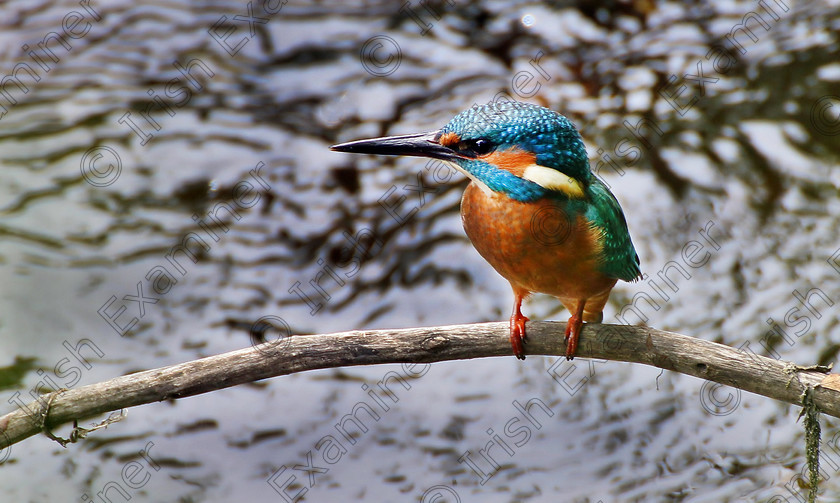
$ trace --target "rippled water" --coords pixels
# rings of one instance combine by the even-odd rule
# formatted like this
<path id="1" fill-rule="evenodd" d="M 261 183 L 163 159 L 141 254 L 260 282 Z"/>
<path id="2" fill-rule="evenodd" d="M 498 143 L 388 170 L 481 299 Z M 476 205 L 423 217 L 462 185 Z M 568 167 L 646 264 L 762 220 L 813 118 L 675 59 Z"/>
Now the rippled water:
<path id="1" fill-rule="evenodd" d="M 840 267 L 837 199 L 840 120 L 837 6 L 819 2 L 801 6 L 777 0 L 709 5 L 641 2 L 560 7 L 528 2 L 473 4 L 457 1 L 420 3 L 288 2 L 272 14 L 272 2 L 161 2 L 138 6 L 128 2 L 9 2 L 0 7 L 0 73 L 21 79 L 0 85 L 0 239 L 2 382 L 7 412 L 31 390 L 81 385 L 247 346 L 253 321 L 281 318 L 297 333 L 506 320 L 512 296 L 507 286 L 466 242 L 457 211 L 464 180 L 417 159 L 388 159 L 332 153 L 327 147 L 338 141 L 435 129 L 462 109 L 502 94 L 562 110 L 581 128 L 595 168 L 620 199 L 649 280 L 616 288 L 604 316 L 697 336 L 807 364 L 836 361 Z M 530 357 L 523 363 L 511 357 L 413 367 L 388 366 L 312 372 L 129 410 L 127 419 L 65 449 L 39 436 L 1 452 L 0 483 L 7 501 L 101 501 L 96 493 L 135 501 L 306 501 L 769 501 L 798 501 L 796 477 L 804 467 L 803 427 L 795 422 L 799 409 L 688 377 L 621 363 Z M 823 417 L 823 501 L 837 500 L 840 454 L 835 455 L 837 420 Z M 361 403 L 373 412 L 351 441 L 330 444 L 337 422 Z M 555 299 L 538 296 L 525 307 L 532 319 L 566 319 Z M 380 405 L 366 392 L 383 379 L 395 393 Z M 193 257 L 166 258 L 185 238 Z M 479 454 L 496 435 L 504 435 L 488 452 L 498 469 Z M 411 192 L 419 177 L 434 193 Z M 622 308 L 642 293 L 637 312 Z M 86 364 L 72 355 L 78 343 Z"/>

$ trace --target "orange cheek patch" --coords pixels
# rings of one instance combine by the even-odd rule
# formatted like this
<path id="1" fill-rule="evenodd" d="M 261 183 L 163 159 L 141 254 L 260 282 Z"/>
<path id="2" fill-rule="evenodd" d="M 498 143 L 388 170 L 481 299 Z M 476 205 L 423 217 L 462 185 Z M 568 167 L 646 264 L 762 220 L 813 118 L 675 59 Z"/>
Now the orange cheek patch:
<path id="1" fill-rule="evenodd" d="M 460 137 L 454 132 L 449 132 L 442 135 L 439 140 L 439 143 L 444 146 L 449 147 L 456 145 L 461 141 Z"/>
<path id="2" fill-rule="evenodd" d="M 515 148 L 503 151 L 497 151 L 480 158 L 484 161 L 497 167 L 508 171 L 521 178 L 526 168 L 531 165 L 535 164 L 536 160 L 535 154 Z"/>

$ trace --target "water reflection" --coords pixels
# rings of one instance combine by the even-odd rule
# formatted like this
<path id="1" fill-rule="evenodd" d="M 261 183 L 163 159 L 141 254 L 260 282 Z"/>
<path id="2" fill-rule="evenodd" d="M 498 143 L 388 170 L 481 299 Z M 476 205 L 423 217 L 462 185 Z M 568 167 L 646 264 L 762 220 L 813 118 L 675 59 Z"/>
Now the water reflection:
<path id="1" fill-rule="evenodd" d="M 470 248 L 461 228 L 457 209 L 464 181 L 420 160 L 344 156 L 329 152 L 328 145 L 344 140 L 434 129 L 465 107 L 505 95 L 550 106 L 572 118 L 585 136 L 593 166 L 621 200 L 645 269 L 667 300 L 645 282 L 617 289 L 605 315 L 635 323 L 643 317 L 622 309 L 641 291 L 658 301 L 643 312 L 648 324 L 804 363 L 832 363 L 837 355 L 838 181 L 837 12 L 820 3 L 798 6 L 779 1 L 718 6 L 629 3 L 608 8 L 587 3 L 565 8 L 522 2 L 504 6 L 442 2 L 420 4 L 299 2 L 209 3 L 6 3 L 2 17 L 3 75 L 25 68 L 0 87 L 0 136 L 0 261 L 4 298 L 1 331 L 7 356 L 0 377 L 9 408 L 32 390 L 82 386 L 118 375 L 247 346 L 254 320 L 275 315 L 299 333 L 505 319 L 509 289 Z M 796 498 L 787 488 L 804 463 L 804 444 L 795 409 L 745 394 L 729 415 L 713 415 L 702 408 L 701 381 L 617 363 L 512 358 L 437 364 L 400 393 L 328 472 L 294 472 L 311 451 L 323 467 L 316 444 L 389 372 L 400 367 L 320 371 L 129 411 L 127 419 L 64 450 L 42 438 L 15 445 L 0 471 L 9 498 L 44 501 L 96 495 L 114 481 L 135 499 L 213 501 L 242 497 L 282 499 L 266 481 L 285 465 L 296 476 L 286 494 L 306 492 L 305 500 L 417 500 L 432 487 L 466 501 L 620 501 Z M 487 481 L 459 459 L 468 451 L 481 463 L 479 452 L 514 416 L 516 406 L 536 397 L 553 412 L 521 447 L 492 450 L 499 468 L 478 464 Z M 710 221 L 723 234 L 706 264 L 663 282 L 658 275 Z M 823 421 L 828 492 L 837 490 L 832 463 L 835 420 Z M 135 490 L 121 483 L 123 468 L 133 461 L 144 462 L 149 481 Z M 537 297 L 526 308 L 532 318 L 562 318 L 555 300 Z M 807 310 L 796 297 L 818 287 L 824 296 L 817 315 Z M 418 182 L 436 189 L 422 200 L 404 187 Z M 37 45 L 52 33 L 47 43 L 56 59 Z"/>

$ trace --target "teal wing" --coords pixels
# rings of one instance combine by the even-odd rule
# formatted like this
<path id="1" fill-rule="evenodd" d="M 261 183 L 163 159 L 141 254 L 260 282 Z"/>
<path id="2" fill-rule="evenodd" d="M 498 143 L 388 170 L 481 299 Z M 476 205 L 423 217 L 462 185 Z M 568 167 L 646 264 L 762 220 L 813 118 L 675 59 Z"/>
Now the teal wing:
<path id="1" fill-rule="evenodd" d="M 628 281 L 635 281 L 641 277 L 640 262 L 630 236 L 627 224 L 622 210 L 616 198 L 603 183 L 597 177 L 593 177 L 588 189 L 590 200 L 586 213 L 587 219 L 602 232 L 603 240 L 603 257 L 602 270 L 607 276 Z"/>

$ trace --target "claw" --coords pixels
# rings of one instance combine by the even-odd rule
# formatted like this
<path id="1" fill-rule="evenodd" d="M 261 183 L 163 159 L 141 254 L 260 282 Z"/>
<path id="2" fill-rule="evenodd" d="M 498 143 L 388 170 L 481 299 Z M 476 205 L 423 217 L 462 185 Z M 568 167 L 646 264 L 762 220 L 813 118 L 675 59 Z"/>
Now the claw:
<path id="1" fill-rule="evenodd" d="M 574 359 L 578 344 L 579 335 L 582 328 L 582 319 L 572 316 L 567 323 L 565 341 L 567 345 L 566 350 L 566 359 L 570 360 Z"/>
<path id="2" fill-rule="evenodd" d="M 579 301 L 576 311 L 568 321 L 565 332 L 565 337 L 564 341 L 567 345 L 566 350 L 566 359 L 571 361 L 574 357 L 578 346 L 579 335 L 582 330 L 583 316 L 585 301 Z"/>
<path id="3" fill-rule="evenodd" d="M 510 340 L 513 352 L 517 359 L 525 360 L 524 349 L 524 345 L 526 341 L 526 328 L 525 323 L 530 319 L 521 314 L 521 304 L 524 298 L 529 293 L 524 291 L 520 291 L 515 288 L 514 291 L 515 299 L 513 311 L 510 320 Z"/>
<path id="4" fill-rule="evenodd" d="M 514 354 L 518 359 L 523 360 L 525 359 L 524 350 L 524 345 L 526 341 L 526 332 L 525 323 L 530 320 L 519 312 L 512 314 L 510 321 L 510 340 Z"/>

